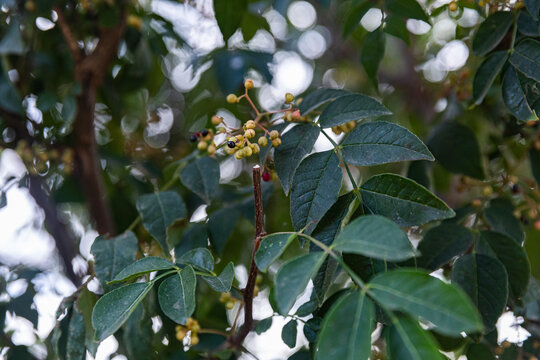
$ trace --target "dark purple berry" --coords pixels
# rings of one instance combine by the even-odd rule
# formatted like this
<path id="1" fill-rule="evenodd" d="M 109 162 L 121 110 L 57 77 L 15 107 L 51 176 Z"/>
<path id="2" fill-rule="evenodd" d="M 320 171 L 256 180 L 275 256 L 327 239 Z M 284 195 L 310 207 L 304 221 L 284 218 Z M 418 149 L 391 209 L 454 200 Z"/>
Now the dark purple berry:
<path id="1" fill-rule="evenodd" d="M 205 137 L 209 134 L 209 131 L 207 129 L 203 129 L 201 132 L 202 136 Z"/>
<path id="2" fill-rule="evenodd" d="M 195 135 L 191 135 L 190 137 L 190 141 L 193 142 L 197 141 L 197 137 Z"/>
<path id="3" fill-rule="evenodd" d="M 232 149 L 233 148 L 235 148 L 236 144 L 234 141 L 228 141 L 227 144 L 228 147 Z"/>

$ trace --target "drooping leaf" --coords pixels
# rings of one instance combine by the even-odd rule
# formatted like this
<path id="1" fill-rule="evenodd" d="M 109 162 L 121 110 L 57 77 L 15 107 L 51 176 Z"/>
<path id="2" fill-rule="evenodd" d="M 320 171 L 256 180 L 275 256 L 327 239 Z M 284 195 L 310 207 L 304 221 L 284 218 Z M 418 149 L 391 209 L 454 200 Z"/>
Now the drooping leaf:
<path id="1" fill-rule="evenodd" d="M 462 332 L 471 332 L 483 330 L 480 316 L 466 294 L 456 287 L 431 276 L 426 272 L 410 269 L 399 269 L 379 274 L 373 278 L 369 284 L 369 291 L 373 298 L 383 306 L 391 310 L 401 311 L 430 322 L 435 326 L 438 332 L 448 335 L 458 335 Z"/>
<path id="2" fill-rule="evenodd" d="M 342 173 L 339 167 L 339 160 L 336 154 L 331 150 L 313 154 L 305 158 L 300 164 L 297 169 L 293 179 L 290 198 L 290 211 L 294 229 L 298 231 L 305 227 L 313 227 L 321 218 L 337 199 L 342 179 Z"/>
<path id="3" fill-rule="evenodd" d="M 353 131 L 349 133 L 341 144 L 343 157 L 344 161 L 350 164 L 364 166 L 370 166 L 402 161 L 421 160 L 435 160 L 425 145 L 415 135 L 405 128 L 398 125 L 382 121 L 364 123 L 356 127 Z"/>
<path id="4" fill-rule="evenodd" d="M 514 299 L 518 299 L 522 297 L 527 289 L 530 276 L 530 264 L 525 251 L 516 241 L 500 233 L 491 231 L 482 231 L 480 234 L 480 239 L 486 242 L 504 266 L 507 272 L 510 294 Z"/>
<path id="5" fill-rule="evenodd" d="M 95 337 L 98 341 L 102 341 L 109 336 L 116 332 L 128 318 L 135 308 L 143 299 L 153 286 L 152 282 L 148 283 L 139 283 L 129 284 L 113 290 L 106 294 L 97 301 L 92 314 L 92 324 L 96 332 Z"/>
<path id="6" fill-rule="evenodd" d="M 452 283 L 460 286 L 470 298 L 477 307 L 482 317 L 485 328 L 488 331 L 494 328 L 495 324 L 505 308 L 508 296 L 508 278 L 507 273 L 502 263 L 497 259 L 487 256 L 479 254 L 467 254 L 457 260 L 454 264 L 452 271 Z"/>
<path id="7" fill-rule="evenodd" d="M 196 285 L 196 276 L 192 267 L 188 266 L 175 274 L 166 278 L 160 285 L 158 291 L 158 298 L 161 309 L 168 317 L 177 323 L 184 325 L 187 319 L 191 316 L 195 309 L 196 301 L 195 297 Z"/>
<path id="8" fill-rule="evenodd" d="M 372 97 L 360 94 L 351 94 L 349 95 L 341 96 L 329 104 L 322 113 L 319 118 L 319 123 L 323 128 L 327 128 L 339 125 L 351 121 L 369 118 L 372 118 L 383 115 L 390 115 L 391 113 L 386 107 Z"/>
<path id="9" fill-rule="evenodd" d="M 425 235 L 418 245 L 418 250 L 421 255 L 417 260 L 418 266 L 431 270 L 434 270 L 449 262 L 452 258 L 465 252 L 472 244 L 474 237 L 473 233 L 468 229 L 460 225 L 452 223 L 444 223 L 436 227 L 430 229 Z"/>
<path id="10" fill-rule="evenodd" d="M 370 211 L 375 214 L 386 216 L 401 226 L 421 225 L 431 221 L 444 219 L 453 217 L 455 213 L 441 200 L 424 187 L 409 179 L 393 174 L 380 174 L 372 177 L 361 186 L 362 199 L 366 208 Z"/>
<path id="11" fill-rule="evenodd" d="M 345 227 L 338 236 L 334 242 L 332 248 L 343 252 L 363 255 L 374 258 L 391 261 L 402 261 L 410 258 L 415 255 L 415 251 L 406 234 L 399 226 L 387 218 L 379 215 L 365 215 L 356 219 Z"/>
<path id="12" fill-rule="evenodd" d="M 473 53 L 479 56 L 485 55 L 496 47 L 507 33 L 514 20 L 514 16 L 512 12 L 504 11 L 497 11 L 487 17 L 485 21 L 481 23 L 473 39 L 472 46 Z"/>
<path id="13" fill-rule="evenodd" d="M 82 314 L 85 331 L 85 345 L 90 354 L 95 357 L 97 350 L 99 344 L 94 341 L 94 332 L 92 324 L 92 312 L 95 305 L 98 299 L 98 296 L 86 288 L 81 290 L 76 303 L 77 310 Z"/>
<path id="14" fill-rule="evenodd" d="M 401 16 L 405 18 L 421 20 L 430 23 L 429 17 L 426 13 L 422 7 L 417 1 L 413 0 L 385 0 L 386 9 L 392 13 L 392 14 Z"/>
<path id="15" fill-rule="evenodd" d="M 292 319 L 282 328 L 281 337 L 283 341 L 289 348 L 293 348 L 296 346 L 297 332 L 297 321 L 294 319 Z"/>
<path id="16" fill-rule="evenodd" d="M 102 286 L 106 292 L 113 288 L 106 282 L 113 280 L 116 275 L 123 269 L 135 261 L 138 244 L 137 239 L 133 233 L 129 231 L 121 235 L 108 239 L 101 237 L 96 238 L 91 248 L 91 252 L 94 257 L 94 271 Z"/>
<path id="17" fill-rule="evenodd" d="M 200 197 L 208 204 L 216 191 L 219 184 L 220 174 L 219 164 L 215 159 L 208 156 L 204 156 L 188 164 L 180 173 L 180 179 L 185 186 Z"/>
<path id="18" fill-rule="evenodd" d="M 410 45 L 410 34 L 406 26 L 406 21 L 402 17 L 395 15 L 389 15 L 385 20 L 384 32 L 388 34 L 392 35 L 404 41 L 408 45 Z"/>
<path id="19" fill-rule="evenodd" d="M 505 72 L 502 84 L 502 94 L 505 105 L 512 115 L 513 115 L 520 121 L 524 122 L 537 119 L 539 117 L 529 103 L 524 89 L 520 81 L 519 76 L 514 67 L 509 66 Z"/>
<path id="20" fill-rule="evenodd" d="M 527 38 L 517 44 L 509 60 L 514 67 L 526 76 L 540 83 L 540 42 L 531 38 Z"/>
<path id="21" fill-rule="evenodd" d="M 315 353 L 315 360 L 332 359 L 367 359 L 371 354 L 371 334 L 374 328 L 375 322 L 375 312 L 374 305 L 366 295 L 359 291 L 354 291 L 339 298 L 332 306 L 324 318 L 318 338 Z"/>
<path id="22" fill-rule="evenodd" d="M 402 360 L 424 360 L 426 359 L 441 360 L 446 358 L 439 352 L 435 339 L 428 331 L 423 329 L 417 321 L 405 316 L 400 316 L 392 319 L 392 326 L 389 327 L 386 336 L 387 350 L 390 358 Z"/>
<path id="23" fill-rule="evenodd" d="M 196 269 L 197 268 L 208 271 L 213 271 L 214 267 L 214 259 L 211 253 L 208 249 L 204 248 L 196 248 L 184 254 L 177 259 L 177 263 L 193 265 Z"/>
<path id="24" fill-rule="evenodd" d="M 321 88 L 311 92 L 303 99 L 298 108 L 302 115 L 305 115 L 312 111 L 316 109 L 327 102 L 338 98 L 345 95 L 349 95 L 351 93 L 345 90 L 326 88 Z"/>
<path id="25" fill-rule="evenodd" d="M 381 27 L 369 33 L 363 40 L 361 52 L 361 64 L 373 85 L 378 91 L 378 81 L 377 74 L 379 66 L 384 56 L 386 43 L 386 36 Z"/>
<path id="26" fill-rule="evenodd" d="M 277 233 L 275 234 L 270 234 L 266 236 L 262 239 L 259 247 L 256 253 L 254 259 L 257 266 L 261 271 L 266 271 L 271 264 L 278 259 L 292 241 L 297 238 L 297 233 Z"/>
<path id="27" fill-rule="evenodd" d="M 137 201 L 137 209 L 141 216 L 144 227 L 159 243 L 164 253 L 168 254 L 169 250 L 169 245 L 167 242 L 167 229 L 176 221 L 185 218 L 187 215 L 186 205 L 178 193 L 171 191 L 166 191 L 153 194 L 142 195 Z"/>
<path id="28" fill-rule="evenodd" d="M 214 0 L 214 11 L 217 22 L 223 36 L 225 42 L 229 39 L 240 26 L 245 13 L 247 10 L 247 0 L 230 0 L 226 1 L 220 0 Z"/>
<path id="29" fill-rule="evenodd" d="M 323 252 L 315 252 L 300 256 L 288 261 L 280 267 L 275 278 L 275 297 L 278 309 L 281 314 L 287 314 L 293 305 L 298 295 L 304 291 L 309 281 L 315 274 L 325 259 L 327 254 Z"/>
<path id="30" fill-rule="evenodd" d="M 295 171 L 304 157 L 310 153 L 320 133 L 319 128 L 308 124 L 300 124 L 295 126 L 281 137 L 283 144 L 276 148 L 274 152 L 274 163 L 276 171 L 286 195 L 288 195 Z"/>
<path id="31" fill-rule="evenodd" d="M 446 122 L 437 127 L 434 132 L 429 138 L 427 143 L 430 150 L 443 167 L 452 172 L 458 173 L 479 179 L 484 179 L 484 173 L 480 150 L 476 137 L 468 127 L 452 121 L 453 122 Z M 459 146 L 454 145 L 459 143 Z"/>
<path id="32" fill-rule="evenodd" d="M 490 201 L 484 211 L 484 217 L 491 228 L 496 231 L 504 234 L 515 240 L 519 244 L 521 244 L 525 238 L 525 234 L 521 223 L 514 215 L 514 207 L 510 201 L 503 198 L 495 198 Z"/>
<path id="33" fill-rule="evenodd" d="M 136 278 L 144 274 L 154 271 L 163 270 L 168 269 L 174 267 L 174 264 L 162 258 L 152 256 L 143 258 L 129 265 L 120 271 L 109 284 L 111 284 Z"/>
<path id="34" fill-rule="evenodd" d="M 220 292 L 229 292 L 232 286 L 234 278 L 234 267 L 232 262 L 229 263 L 222 271 L 219 276 L 202 276 L 202 279 L 207 282 L 210 287 L 214 290 Z"/>
<path id="35" fill-rule="evenodd" d="M 485 59 L 476 72 L 473 82 L 473 97 L 476 105 L 481 104 L 492 84 L 508 58 L 508 51 L 499 51 L 491 54 Z"/>

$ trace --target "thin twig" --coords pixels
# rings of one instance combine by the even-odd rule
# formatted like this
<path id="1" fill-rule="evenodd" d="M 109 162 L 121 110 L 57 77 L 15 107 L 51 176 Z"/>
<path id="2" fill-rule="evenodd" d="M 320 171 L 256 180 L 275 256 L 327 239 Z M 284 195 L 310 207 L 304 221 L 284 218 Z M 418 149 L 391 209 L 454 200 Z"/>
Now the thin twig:
<path id="1" fill-rule="evenodd" d="M 57 13 L 58 19 L 57 17 L 57 22 L 69 48 L 75 63 L 79 63 L 82 57 L 81 49 L 79 48 L 78 43 L 72 32 L 70 27 L 61 8 L 58 5 L 53 7 L 53 10 Z"/>

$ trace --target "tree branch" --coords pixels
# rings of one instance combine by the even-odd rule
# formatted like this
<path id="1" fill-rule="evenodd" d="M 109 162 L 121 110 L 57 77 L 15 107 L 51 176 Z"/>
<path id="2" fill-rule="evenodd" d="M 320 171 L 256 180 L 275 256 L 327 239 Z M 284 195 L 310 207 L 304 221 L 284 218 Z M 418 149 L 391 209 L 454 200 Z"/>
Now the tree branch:
<path id="1" fill-rule="evenodd" d="M 58 17 L 57 22 L 67 44 L 69 48 L 71 54 L 76 64 L 80 62 L 83 54 L 81 49 L 79 48 L 78 43 L 72 32 L 70 27 L 61 8 L 57 5 L 52 8 L 57 14 Z"/>
<path id="2" fill-rule="evenodd" d="M 261 239 L 266 235 L 264 227 L 264 214 L 262 197 L 261 178 L 261 170 L 259 165 L 255 165 L 252 170 L 254 194 L 255 214 L 255 236 L 247 284 L 243 291 L 244 311 L 244 323 L 237 334 L 229 339 L 229 343 L 231 347 L 240 348 L 244 340 L 251 330 L 253 326 L 253 298 L 258 270 L 254 258 L 256 252 L 260 244 Z"/>

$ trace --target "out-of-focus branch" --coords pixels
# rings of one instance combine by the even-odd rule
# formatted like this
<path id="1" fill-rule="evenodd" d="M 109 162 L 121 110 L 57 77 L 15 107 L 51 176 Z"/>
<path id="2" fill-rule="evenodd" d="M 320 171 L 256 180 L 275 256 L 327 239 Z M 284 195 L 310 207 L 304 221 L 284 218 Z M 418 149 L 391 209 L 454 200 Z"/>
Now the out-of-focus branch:
<path id="1" fill-rule="evenodd" d="M 82 52 L 78 45 L 76 38 L 74 36 L 62 10 L 57 4 L 53 9 L 57 14 L 58 17 L 57 22 L 62 33 L 70 50 L 70 52 L 76 64 L 79 62 L 82 56 Z"/>

